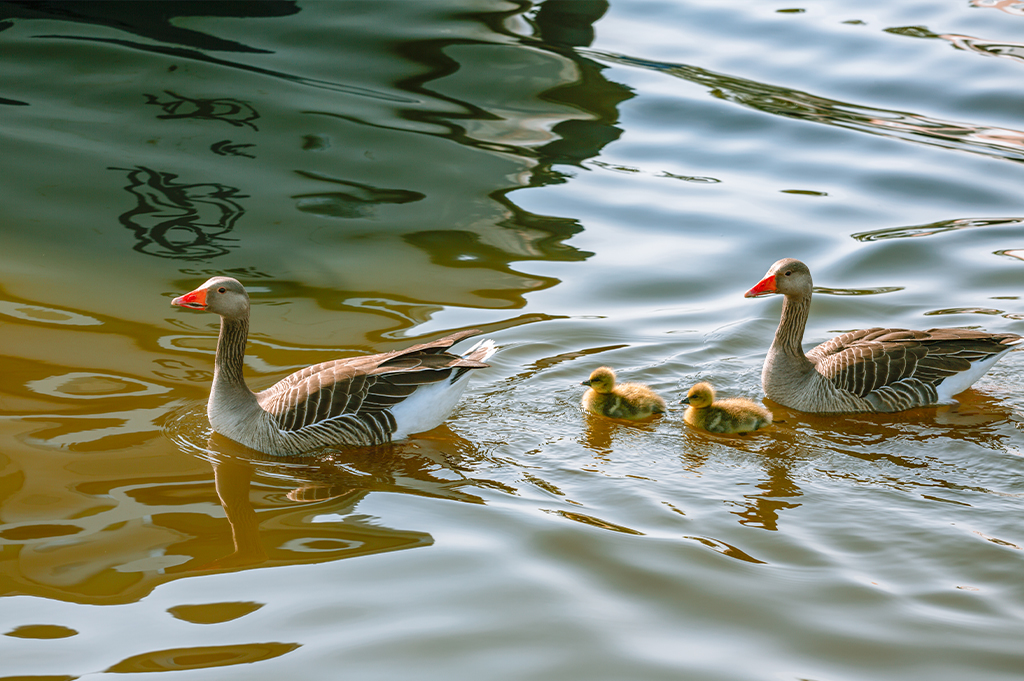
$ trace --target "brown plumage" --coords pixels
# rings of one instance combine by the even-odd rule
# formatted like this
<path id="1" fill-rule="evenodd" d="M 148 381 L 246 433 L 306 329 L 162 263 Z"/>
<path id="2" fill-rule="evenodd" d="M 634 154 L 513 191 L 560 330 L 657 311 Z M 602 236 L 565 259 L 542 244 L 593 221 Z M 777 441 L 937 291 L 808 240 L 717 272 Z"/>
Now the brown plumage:
<path id="1" fill-rule="evenodd" d="M 455 406 L 466 384 L 469 370 L 489 366 L 483 362 L 496 351 L 492 340 L 481 341 L 461 356 L 446 352 L 455 343 L 479 332 L 466 330 L 434 341 L 391 352 L 329 361 L 299 370 L 259 393 L 253 393 L 245 384 L 242 372 L 249 322 L 249 297 L 240 282 L 228 277 L 212 277 L 199 288 L 172 301 L 172 305 L 215 312 L 221 317 L 213 383 L 207 409 L 213 430 L 254 449 L 272 455 L 294 455 L 325 445 L 361 445 L 380 444 L 439 426 Z"/>
<path id="2" fill-rule="evenodd" d="M 614 418 L 633 420 L 645 419 L 656 413 L 663 413 L 666 408 L 665 401 L 646 385 L 634 383 L 616 384 L 615 372 L 610 367 L 600 367 L 593 371 L 589 379 L 580 383 L 589 387 L 582 399 L 583 408 L 593 413 Z"/>
<path id="3" fill-rule="evenodd" d="M 795 259 L 783 259 L 774 264 L 763 279 L 746 293 L 747 298 L 778 292 L 785 296 L 780 324 L 766 358 L 762 374 L 762 384 L 768 399 L 800 411 L 820 413 L 860 412 L 893 412 L 921 406 L 953 402 L 953 396 L 965 390 L 1016 344 L 1023 340 L 1019 335 L 950 328 L 936 328 L 925 331 L 885 328 L 874 328 L 850 332 L 823 343 L 804 354 L 801 343 L 809 311 L 813 285 L 809 270 L 805 264 Z"/>
<path id="4" fill-rule="evenodd" d="M 772 413 L 762 406 L 742 398 L 730 398 L 716 401 L 714 388 L 708 383 L 703 382 L 693 385 L 682 402 L 689 405 L 683 419 L 692 426 L 715 433 L 745 433 L 754 431 L 772 424 Z"/>

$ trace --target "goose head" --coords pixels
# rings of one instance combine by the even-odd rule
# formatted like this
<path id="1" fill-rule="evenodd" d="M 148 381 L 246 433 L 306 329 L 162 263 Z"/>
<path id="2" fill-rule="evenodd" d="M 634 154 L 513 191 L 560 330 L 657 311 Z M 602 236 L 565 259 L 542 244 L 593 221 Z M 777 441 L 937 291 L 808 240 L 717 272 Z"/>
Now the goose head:
<path id="1" fill-rule="evenodd" d="M 611 393 L 615 385 L 616 379 L 614 371 L 608 367 L 599 367 L 593 371 L 588 380 L 581 382 L 581 385 L 588 386 L 596 392 L 601 393 Z"/>
<path id="2" fill-rule="evenodd" d="M 774 293 L 799 297 L 810 295 L 813 285 L 809 268 L 801 261 L 789 257 L 775 262 L 761 281 L 745 293 L 745 297 L 757 297 Z"/>
<path id="3" fill-rule="evenodd" d="M 239 319 L 247 317 L 249 313 L 249 300 L 246 290 L 239 281 L 229 277 L 220 276 L 211 278 L 195 290 L 173 299 L 171 305 L 192 309 L 210 311 L 228 319 Z"/>
<path id="4" fill-rule="evenodd" d="M 680 402 L 696 408 L 702 408 L 710 406 L 714 402 L 715 392 L 713 388 L 709 383 L 703 382 L 694 385 L 688 392 L 688 396 Z"/>

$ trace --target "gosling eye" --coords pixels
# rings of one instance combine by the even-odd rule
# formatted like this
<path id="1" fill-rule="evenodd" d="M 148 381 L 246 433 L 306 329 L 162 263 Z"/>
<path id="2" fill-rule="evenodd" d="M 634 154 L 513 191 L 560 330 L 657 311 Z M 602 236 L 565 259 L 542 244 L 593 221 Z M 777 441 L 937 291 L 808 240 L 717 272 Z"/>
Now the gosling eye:
<path id="1" fill-rule="evenodd" d="M 219 289 L 218 287 L 218 292 L 222 294 L 226 293 L 226 288 L 224 287 L 220 287 Z"/>

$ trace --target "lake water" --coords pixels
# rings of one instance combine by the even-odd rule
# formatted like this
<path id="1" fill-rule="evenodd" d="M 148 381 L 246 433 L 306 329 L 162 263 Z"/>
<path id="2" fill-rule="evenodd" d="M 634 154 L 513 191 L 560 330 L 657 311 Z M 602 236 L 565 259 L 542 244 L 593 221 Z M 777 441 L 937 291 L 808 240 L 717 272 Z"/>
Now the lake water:
<path id="1" fill-rule="evenodd" d="M 173 679 L 370 679 L 838 681 L 1022 679 L 1024 668 L 1024 355 L 1012 352 L 956 404 L 890 415 L 810 416 L 775 406 L 776 426 L 745 438 L 708 435 L 686 427 L 678 401 L 696 380 L 712 380 L 720 394 L 761 400 L 760 371 L 782 301 L 742 297 L 778 258 L 807 261 L 818 285 L 805 341 L 864 326 L 961 326 L 1024 334 L 1024 4 L 1007 0 L 915 2 L 587 1 L 410 0 L 406 2 L 0 3 L 0 351 L 0 677 L 5 679 L 152 678 L 145 673 L 175 672 Z M 390 350 L 465 328 L 480 328 L 501 347 L 444 426 L 399 444 L 270 462 L 210 433 L 205 414 L 217 317 L 170 307 L 170 299 L 223 272 L 244 281 L 254 301 L 246 378 L 259 389 L 301 366 L 341 356 Z M 603 363 L 660 391 L 673 407 L 665 416 L 636 426 L 584 415 L 579 382 Z"/>

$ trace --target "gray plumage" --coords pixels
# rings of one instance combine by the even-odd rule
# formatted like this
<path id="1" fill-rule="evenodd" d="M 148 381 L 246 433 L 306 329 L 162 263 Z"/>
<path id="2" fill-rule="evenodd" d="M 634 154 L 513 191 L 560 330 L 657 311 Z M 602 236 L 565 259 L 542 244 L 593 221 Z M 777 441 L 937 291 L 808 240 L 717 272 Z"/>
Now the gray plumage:
<path id="1" fill-rule="evenodd" d="M 951 402 L 954 395 L 968 388 L 1004 354 L 1023 339 L 1019 335 L 950 328 L 938 328 L 922 331 L 886 328 L 874 328 L 850 332 L 833 338 L 804 354 L 801 343 L 809 311 L 813 286 L 809 268 L 794 258 L 775 262 L 763 280 L 745 294 L 749 297 L 781 292 L 785 297 L 781 320 L 763 367 L 762 384 L 768 399 L 800 411 L 822 413 L 857 412 L 894 412 L 916 407 Z"/>
<path id="2" fill-rule="evenodd" d="M 376 445 L 438 426 L 455 405 L 464 388 L 468 370 L 489 366 L 483 362 L 495 351 L 493 341 L 482 341 L 461 356 L 446 352 L 455 343 L 479 332 L 473 330 L 456 333 L 441 339 L 392 352 L 328 361 L 299 370 L 257 394 L 247 388 L 242 373 L 249 321 L 249 301 L 243 285 L 229 277 L 213 277 L 193 292 L 174 299 L 173 305 L 212 311 L 221 316 L 213 384 L 207 410 L 213 430 L 250 447 L 272 455 L 293 455 L 326 445 Z"/>

